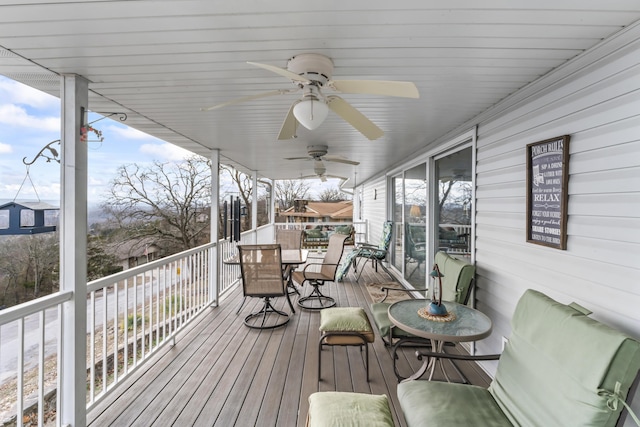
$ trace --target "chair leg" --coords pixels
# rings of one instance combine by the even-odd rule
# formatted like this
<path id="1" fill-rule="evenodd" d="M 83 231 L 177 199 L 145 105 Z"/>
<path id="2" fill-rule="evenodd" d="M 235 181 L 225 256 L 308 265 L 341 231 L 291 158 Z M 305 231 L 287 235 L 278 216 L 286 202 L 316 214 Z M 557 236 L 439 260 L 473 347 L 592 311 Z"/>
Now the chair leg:
<path id="1" fill-rule="evenodd" d="M 311 310 L 318 310 L 335 306 L 336 304 L 335 299 L 331 297 L 325 295 L 320 291 L 319 286 L 322 286 L 324 284 L 318 282 L 310 281 L 309 283 L 313 288 L 312 292 L 308 295 L 299 299 L 297 303 L 300 307 Z M 314 306 L 313 303 L 315 301 L 319 302 L 319 306 Z"/>
<path id="2" fill-rule="evenodd" d="M 263 307 L 260 311 L 252 313 L 245 317 L 244 323 L 247 327 L 255 329 L 271 329 L 283 326 L 288 323 L 289 319 L 289 315 L 285 312 L 278 310 L 272 305 L 269 297 L 265 297 Z M 285 320 L 271 325 L 265 326 L 266 321 L 268 313 L 273 313 L 277 315 L 285 318 Z M 254 319 L 262 317 L 262 321 L 260 325 L 250 322 L 250 320 Z"/>

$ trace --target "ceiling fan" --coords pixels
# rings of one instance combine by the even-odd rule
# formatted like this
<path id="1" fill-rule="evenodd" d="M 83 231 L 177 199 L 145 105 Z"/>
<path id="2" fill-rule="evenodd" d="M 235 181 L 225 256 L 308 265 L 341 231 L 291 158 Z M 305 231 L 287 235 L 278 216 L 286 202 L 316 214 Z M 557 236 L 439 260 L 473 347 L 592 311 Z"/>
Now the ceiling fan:
<path id="1" fill-rule="evenodd" d="M 314 170 L 315 176 L 319 177 L 324 182 L 328 177 L 344 179 L 343 177 L 326 175 L 326 168 L 323 161 L 341 163 L 353 165 L 359 165 L 359 162 L 350 160 L 340 156 L 327 154 L 328 147 L 325 145 L 311 145 L 307 147 L 308 156 L 304 157 L 285 158 L 285 160 L 305 160 L 314 162 Z M 302 178 L 308 178 L 307 176 Z"/>
<path id="2" fill-rule="evenodd" d="M 332 60 L 324 55 L 312 53 L 303 53 L 290 58 L 286 69 L 270 65 L 253 62 L 248 63 L 275 73 L 290 79 L 297 88 L 277 90 L 242 97 L 209 107 L 200 110 L 208 111 L 230 105 L 271 96 L 288 94 L 302 90 L 302 98 L 292 104 L 282 125 L 278 138 L 280 140 L 290 139 L 296 136 L 298 123 L 311 130 L 315 130 L 326 118 L 330 109 L 370 140 L 375 140 L 382 136 L 384 132 L 359 111 L 342 98 L 335 95 L 326 96 L 322 91 L 327 88 L 339 93 L 380 95 L 410 98 L 419 98 L 419 93 L 414 83 L 398 81 L 354 80 L 331 80 L 334 66 Z"/>

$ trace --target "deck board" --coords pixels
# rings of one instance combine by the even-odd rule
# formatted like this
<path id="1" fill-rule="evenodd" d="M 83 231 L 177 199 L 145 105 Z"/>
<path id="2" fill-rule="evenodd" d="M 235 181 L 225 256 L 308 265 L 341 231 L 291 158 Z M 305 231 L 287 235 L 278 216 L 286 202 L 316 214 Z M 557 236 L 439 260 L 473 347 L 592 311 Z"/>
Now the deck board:
<path id="1" fill-rule="evenodd" d="M 322 351 L 322 380 L 318 381 L 318 365 L 319 315 L 317 311 L 304 310 L 298 307 L 285 327 L 272 330 L 252 330 L 243 325 L 243 318 L 261 303 L 256 299 L 247 299 L 240 313 L 235 313 L 242 300 L 241 289 L 237 288 L 218 307 L 208 309 L 177 335 L 174 345 L 158 349 L 147 365 L 130 374 L 119 386 L 92 408 L 88 415 L 88 426 L 213 426 L 304 426 L 308 409 L 308 397 L 312 392 L 335 390 L 389 395 L 396 426 L 406 425 L 396 395 L 397 383 L 389 350 L 378 336 L 369 349 L 369 368 L 370 382 L 366 381 L 364 358 L 365 354 L 359 347 L 325 346 Z M 336 298 L 339 306 L 362 306 L 371 318 L 370 307 L 371 299 L 365 287 L 357 283 L 351 271 L 343 283 L 328 283 L 322 291 Z M 461 369 L 473 384 L 487 387 L 490 378 L 475 364 L 458 363 Z M 415 357 L 415 349 L 402 349 L 398 362 L 404 373 L 415 369 L 421 364 Z M 359 282 L 389 282 L 389 277 L 381 268 L 377 274 L 368 264 Z M 285 297 L 276 302 L 277 308 L 290 312 Z M 450 352 L 462 352 L 461 346 L 446 348 Z M 458 377 L 449 366 L 448 371 L 455 381 Z M 307 286 L 301 292 L 306 293 L 311 290 Z M 299 296 L 292 296 L 294 303 Z"/>

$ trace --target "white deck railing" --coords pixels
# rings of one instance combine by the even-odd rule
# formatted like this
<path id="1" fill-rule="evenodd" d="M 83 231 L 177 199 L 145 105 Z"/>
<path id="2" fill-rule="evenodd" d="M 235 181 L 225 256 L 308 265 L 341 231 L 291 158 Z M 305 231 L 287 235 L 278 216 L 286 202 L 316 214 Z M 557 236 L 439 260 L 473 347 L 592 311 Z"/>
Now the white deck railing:
<path id="1" fill-rule="evenodd" d="M 221 272 L 219 281 L 210 276 L 214 244 L 208 244 L 87 283 L 87 407 L 92 406 L 166 343 L 172 342 L 176 333 L 205 308 L 218 301 L 237 282 L 237 275 L 231 280 L 232 275 Z M 16 395 L 13 408 L 0 412 L 0 424 L 12 419 L 16 426 L 23 426 L 25 422 L 44 426 L 48 411 L 57 401 L 55 413 L 59 413 L 60 403 L 55 392 L 60 388 L 61 368 L 61 336 L 65 336 L 60 322 L 64 303 L 72 299 L 73 291 L 64 291 L 0 311 L 0 386 Z"/>
<path id="2" fill-rule="evenodd" d="M 315 226 L 321 223 L 268 225 L 243 233 L 240 242 L 220 241 L 189 250 L 87 283 L 87 407 L 90 408 L 164 345 L 173 342 L 175 334 L 207 307 L 218 303 L 221 297 L 239 283 L 240 270 L 238 265 L 225 264 L 222 260 L 237 253 L 237 245 L 273 241 L 276 227 L 304 228 L 308 225 Z M 55 413 L 59 413 L 60 403 L 56 396 L 61 377 L 61 346 L 63 305 L 72 299 L 74 292 L 64 291 L 0 311 L 0 385 L 15 392 L 15 404 L 7 412 L 0 411 L 0 423 L 12 419 L 16 426 L 22 427 L 27 419 L 31 424 L 44 425 L 47 421 L 47 411 L 55 406 Z M 217 278 L 211 276 L 214 251 L 217 245 Z M 343 225 L 346 223 L 322 223 L 322 225 Z"/>

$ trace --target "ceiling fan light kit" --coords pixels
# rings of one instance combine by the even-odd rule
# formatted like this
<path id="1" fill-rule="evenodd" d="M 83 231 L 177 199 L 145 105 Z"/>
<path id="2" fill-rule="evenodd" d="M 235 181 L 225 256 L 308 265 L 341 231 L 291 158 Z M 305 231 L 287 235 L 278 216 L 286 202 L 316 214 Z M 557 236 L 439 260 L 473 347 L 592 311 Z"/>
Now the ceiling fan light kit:
<path id="1" fill-rule="evenodd" d="M 293 108 L 293 113 L 297 121 L 309 130 L 313 130 L 322 124 L 328 115 L 329 109 L 327 104 L 316 95 L 320 92 L 315 86 L 309 86 L 309 91 L 305 95 L 303 100 L 295 104 Z"/>

